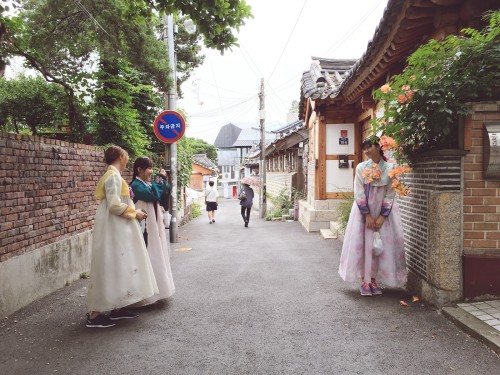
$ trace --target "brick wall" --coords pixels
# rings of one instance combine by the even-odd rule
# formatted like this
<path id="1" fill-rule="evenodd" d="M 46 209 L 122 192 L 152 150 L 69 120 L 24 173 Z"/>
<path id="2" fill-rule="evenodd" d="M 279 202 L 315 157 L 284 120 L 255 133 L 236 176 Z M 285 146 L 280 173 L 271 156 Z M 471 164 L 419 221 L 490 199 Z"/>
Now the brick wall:
<path id="1" fill-rule="evenodd" d="M 413 171 L 404 179 L 411 188 L 411 194 L 404 198 L 399 200 L 402 215 L 407 263 L 408 267 L 427 281 L 428 275 L 427 261 L 428 237 L 428 221 L 428 204 L 429 194 L 433 192 L 445 192 L 450 191 L 457 192 L 461 191 L 461 153 L 454 150 L 449 151 L 444 150 L 421 156 L 413 165 Z"/>
<path id="2" fill-rule="evenodd" d="M 0 262 L 51 243 L 67 238 L 91 229 L 97 204 L 93 197 L 95 186 L 106 168 L 103 159 L 103 152 L 96 147 L 30 136 L 0 133 L 0 207 Z"/>
<path id="3" fill-rule="evenodd" d="M 465 143 L 464 147 L 468 152 L 464 159 L 464 225 L 463 229 L 464 235 L 463 245 L 465 254 L 500 254 L 500 179 L 485 179 L 483 171 L 483 156 L 485 152 L 489 152 L 488 136 L 485 130 L 485 122 L 500 122 L 500 102 L 471 104 L 473 114 L 467 117 L 465 124 Z"/>

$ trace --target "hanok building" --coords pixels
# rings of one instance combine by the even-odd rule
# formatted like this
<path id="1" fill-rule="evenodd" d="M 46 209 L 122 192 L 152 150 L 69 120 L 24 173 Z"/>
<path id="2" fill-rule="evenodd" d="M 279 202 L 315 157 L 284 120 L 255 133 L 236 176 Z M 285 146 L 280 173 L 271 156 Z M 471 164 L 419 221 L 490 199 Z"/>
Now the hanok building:
<path id="1" fill-rule="evenodd" d="M 290 193 L 294 190 L 301 192 L 305 191 L 305 172 L 303 159 L 307 156 L 303 150 L 307 148 L 308 132 L 303 121 L 298 120 L 271 132 L 275 135 L 275 139 L 267 143 L 265 154 L 266 176 L 266 190 L 268 194 L 276 196 L 284 190 Z M 260 158 L 260 147 L 257 147 L 255 151 L 249 153 L 248 157 L 245 163 L 248 167 L 258 166 Z"/>
<path id="2" fill-rule="evenodd" d="M 205 189 L 208 181 L 212 178 L 216 181 L 218 174 L 218 167 L 212 160 L 208 158 L 206 154 L 194 154 L 193 156 L 192 172 L 191 174 L 189 188 L 200 191 Z"/>
<path id="3" fill-rule="evenodd" d="M 413 193 L 400 201 L 406 245 L 407 263 L 410 272 L 408 289 L 439 306 L 460 300 L 500 294 L 500 176 L 488 177 L 486 164 L 498 163 L 498 159 L 489 157 L 489 153 L 498 146 L 490 146 L 490 139 L 500 139 L 500 102 L 470 104 L 473 111 L 460 125 L 460 140 L 454 149 L 436 151 L 421 155 L 415 163 L 409 181 Z M 464 27 L 482 28 L 481 16 L 486 10 L 499 8 L 499 1 L 451 0 L 390 0 L 372 40 L 360 61 L 314 58 L 310 70 L 303 74 L 299 117 L 307 124 L 309 132 L 309 159 L 307 167 L 308 197 L 300 206 L 301 223 L 309 230 L 326 228 L 339 198 L 352 191 L 355 167 L 363 159 L 359 144 L 370 132 L 370 122 L 383 107 L 372 100 L 372 92 L 388 81 L 391 76 L 401 72 L 409 55 L 417 48 L 431 39 L 441 40 L 448 35 L 458 33 Z M 489 165 L 490 170 L 500 169 L 500 165 Z"/>
<path id="4" fill-rule="evenodd" d="M 221 195 L 227 198 L 233 196 L 233 190 L 238 188 L 237 186 L 240 167 L 239 149 L 233 146 L 242 130 L 242 129 L 231 123 L 223 126 L 220 130 L 215 140 L 214 144 L 217 149 L 219 174 L 220 172 L 219 187 L 223 190 Z"/>

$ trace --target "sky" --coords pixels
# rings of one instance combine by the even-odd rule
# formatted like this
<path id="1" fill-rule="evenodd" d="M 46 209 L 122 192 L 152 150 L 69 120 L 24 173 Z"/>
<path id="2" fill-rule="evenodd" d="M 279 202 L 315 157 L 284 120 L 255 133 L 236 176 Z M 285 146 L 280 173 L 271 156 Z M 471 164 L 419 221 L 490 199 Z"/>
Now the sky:
<path id="1" fill-rule="evenodd" d="M 343 59 L 359 59 L 366 50 L 368 43 L 372 38 L 387 4 L 387 0 L 290 0 L 285 2 L 280 0 L 246 0 L 252 9 L 253 19 L 249 19 L 237 34 L 239 45 L 221 55 L 219 51 L 204 48 L 202 53 L 206 55 L 205 61 L 182 86 L 184 97 L 177 102 L 177 107 L 187 111 L 188 126 L 185 136 L 200 138 L 212 144 L 221 127 L 231 122 L 242 128 L 259 126 L 258 114 L 260 81 L 264 78 L 266 130 L 272 130 L 287 124 L 287 115 L 294 100 L 299 101 L 302 73 L 310 68 L 312 57 Z"/>

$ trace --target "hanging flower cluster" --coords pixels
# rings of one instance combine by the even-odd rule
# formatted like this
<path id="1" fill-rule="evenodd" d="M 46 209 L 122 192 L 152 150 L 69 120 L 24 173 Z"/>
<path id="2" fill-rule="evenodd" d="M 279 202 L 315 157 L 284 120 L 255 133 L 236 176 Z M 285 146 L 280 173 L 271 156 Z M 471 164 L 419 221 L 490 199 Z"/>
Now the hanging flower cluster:
<path id="1" fill-rule="evenodd" d="M 411 191 L 404 182 L 404 175 L 411 172 L 411 168 L 406 164 L 401 165 L 397 165 L 389 172 L 389 176 L 392 180 L 392 185 L 399 197 L 403 197 L 411 193 Z M 391 137 L 385 136 L 381 136 L 379 143 L 380 146 L 383 151 L 395 151 L 398 149 L 398 145 L 396 141 Z"/>
<path id="2" fill-rule="evenodd" d="M 411 193 L 411 191 L 404 182 L 404 175 L 411 172 L 411 168 L 406 164 L 397 165 L 389 172 L 389 176 L 392 180 L 392 185 L 399 197 L 403 197 Z M 383 151 L 398 151 L 398 144 L 392 137 L 386 136 L 377 137 L 375 134 L 368 138 L 375 144 L 378 143 Z M 381 176 L 381 172 L 378 168 L 378 163 L 373 163 L 371 167 L 365 170 L 362 174 L 368 184 L 376 180 L 380 180 Z"/>
<path id="3" fill-rule="evenodd" d="M 369 184 L 375 180 L 380 180 L 381 178 L 381 172 L 378 168 L 378 164 L 377 163 L 373 163 L 371 168 L 369 169 L 365 169 L 362 175 Z"/>

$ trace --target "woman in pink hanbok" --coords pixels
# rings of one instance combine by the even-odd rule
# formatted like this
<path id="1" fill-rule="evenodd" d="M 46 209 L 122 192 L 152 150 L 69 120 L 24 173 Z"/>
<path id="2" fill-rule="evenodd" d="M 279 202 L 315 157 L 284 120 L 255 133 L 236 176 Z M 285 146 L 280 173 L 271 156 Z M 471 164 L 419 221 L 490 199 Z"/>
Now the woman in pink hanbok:
<path id="1" fill-rule="evenodd" d="M 389 173 L 395 166 L 387 161 L 379 144 L 379 137 L 372 137 L 362 142 L 362 149 L 369 160 L 359 164 L 356 169 L 354 188 L 354 200 L 345 234 L 345 238 L 340 259 L 339 274 L 344 281 L 353 282 L 361 279 L 362 284 L 359 290 L 362 296 L 382 295 L 378 282 L 393 287 L 402 287 L 406 282 L 407 273 L 406 268 L 403 234 L 400 211 L 395 198 L 395 193 Z M 374 232 L 379 232 L 382 244 L 382 252 L 373 250 Z"/>

